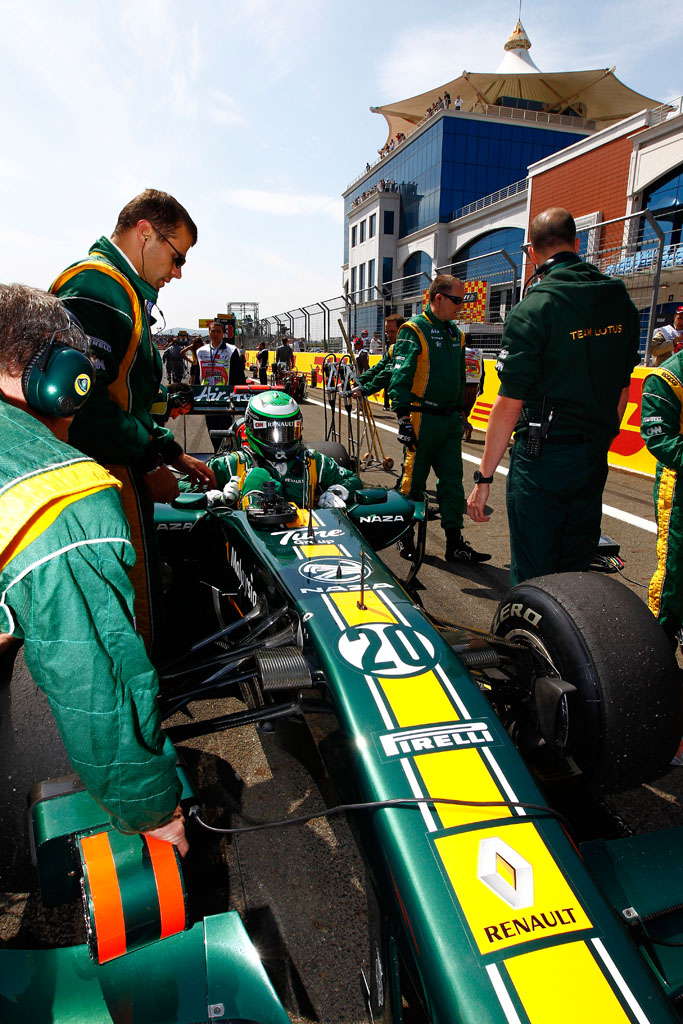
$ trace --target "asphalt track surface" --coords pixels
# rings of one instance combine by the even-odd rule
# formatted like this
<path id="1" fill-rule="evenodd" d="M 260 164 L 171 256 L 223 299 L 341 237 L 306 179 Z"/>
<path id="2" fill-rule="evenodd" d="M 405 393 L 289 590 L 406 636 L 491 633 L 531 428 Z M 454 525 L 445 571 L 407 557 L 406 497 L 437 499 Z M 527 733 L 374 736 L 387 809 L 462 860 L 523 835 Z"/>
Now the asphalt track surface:
<path id="1" fill-rule="evenodd" d="M 362 1022 L 367 1020 L 361 996 L 360 969 L 368 970 L 364 866 L 344 818 L 333 819 L 220 841 L 195 827 L 190 831 L 191 851 L 186 864 L 187 889 L 198 913 L 236 908 L 242 915 L 294 1021 Z M 0 938 L 22 945 L 83 941 L 78 908 L 43 912 L 35 892 L 35 880 L 23 849 L 23 795 L 35 780 L 68 769 L 51 726 L 51 715 L 26 672 L 20 651 L 15 662 L 0 659 L 0 738 L 4 769 L 0 808 L 6 831 L 0 845 Z M 206 819 L 221 825 L 278 819 L 322 809 L 324 803 L 312 778 L 275 735 L 248 727 L 184 742 L 183 755 L 200 788 Z M 491 521 L 477 526 L 466 519 L 465 536 L 476 549 L 491 552 L 492 560 L 479 566 L 449 565 L 443 560 L 444 540 L 438 519 L 429 522 L 426 559 L 419 575 L 425 608 L 457 623 L 487 629 L 509 585 L 509 544 L 504 500 L 505 472 L 499 472 L 490 492 Z M 604 496 L 603 531 L 620 544 L 628 586 L 646 601 L 645 588 L 655 566 L 655 532 L 650 479 L 611 470 Z M 634 832 L 683 826 L 683 770 L 679 767 L 656 782 L 607 799 L 607 809 Z M 349 446 L 349 419 L 343 407 L 325 418 L 320 389 L 311 389 L 303 407 L 305 440 L 312 445 L 336 430 L 341 442 Z M 371 464 L 361 475 L 366 486 L 395 486 L 403 453 L 396 440 L 396 417 L 373 405 L 384 457 L 394 459 L 393 471 Z M 174 432 L 191 453 L 210 450 L 203 417 L 191 416 L 173 423 Z M 478 467 L 485 435 L 474 430 L 472 441 L 464 445 L 465 493 L 470 491 L 471 471 Z M 234 699 L 192 705 L 195 718 L 208 718 L 241 707 Z M 381 556 L 398 577 L 405 577 L 407 566 L 391 548 Z M 354 408 L 350 429 L 356 444 L 363 429 Z M 6 827 L 18 815 L 18 830 Z M 52 737 L 38 746 L 36 735 Z M 427 485 L 434 502 L 434 479 Z M 368 450 L 361 437 L 360 455 Z"/>

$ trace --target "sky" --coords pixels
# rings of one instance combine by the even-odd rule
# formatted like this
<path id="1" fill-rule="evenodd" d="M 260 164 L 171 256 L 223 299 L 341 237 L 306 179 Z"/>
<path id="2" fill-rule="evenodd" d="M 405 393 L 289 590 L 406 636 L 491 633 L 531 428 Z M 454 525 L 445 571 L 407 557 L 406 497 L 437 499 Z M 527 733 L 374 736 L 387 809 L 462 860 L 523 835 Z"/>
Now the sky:
<path id="1" fill-rule="evenodd" d="M 343 251 L 343 192 L 386 141 L 386 120 L 368 109 L 437 87 L 462 73 L 495 71 L 519 13 L 519 0 L 478 0 L 476 5 L 433 4 L 433 15 L 412 0 L 279 0 L 108 0 L 0 0 L 0 126 L 0 282 L 19 281 L 46 288 L 62 269 L 83 256 L 99 235 L 110 235 L 121 207 L 147 186 L 169 191 L 187 208 L 199 228 L 198 244 L 191 250 L 181 279 L 163 287 L 158 300 L 168 326 L 191 328 L 235 301 L 258 301 L 262 317 L 340 295 Z M 683 38 L 683 5 L 664 0 L 573 0 L 522 0 L 521 20 L 532 43 L 531 55 L 542 72 L 616 67 L 617 77 L 637 91 L 663 102 L 683 94 L 679 55 Z"/>

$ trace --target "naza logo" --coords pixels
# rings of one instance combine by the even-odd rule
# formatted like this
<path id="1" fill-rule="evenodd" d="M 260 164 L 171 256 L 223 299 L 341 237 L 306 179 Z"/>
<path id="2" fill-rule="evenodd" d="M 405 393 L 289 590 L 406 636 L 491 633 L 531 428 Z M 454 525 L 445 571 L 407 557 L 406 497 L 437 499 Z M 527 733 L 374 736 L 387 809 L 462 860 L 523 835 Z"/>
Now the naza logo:
<path id="1" fill-rule="evenodd" d="M 404 677 L 423 673 L 435 665 L 435 648 L 427 637 L 411 628 L 399 624 L 367 623 L 349 628 L 338 640 L 338 650 L 343 659 L 361 671 L 378 676 Z"/>

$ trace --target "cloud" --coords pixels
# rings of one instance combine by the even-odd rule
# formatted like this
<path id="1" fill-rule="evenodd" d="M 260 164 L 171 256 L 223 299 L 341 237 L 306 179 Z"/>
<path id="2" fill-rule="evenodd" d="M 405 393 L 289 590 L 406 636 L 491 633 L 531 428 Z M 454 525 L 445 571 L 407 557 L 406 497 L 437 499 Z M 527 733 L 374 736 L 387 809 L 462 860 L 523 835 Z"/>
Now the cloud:
<path id="1" fill-rule="evenodd" d="M 650 96 L 669 95 L 672 90 L 664 80 L 666 61 L 662 61 L 662 53 L 671 51 L 672 41 L 683 34 L 683 10 L 660 0 L 649 0 L 647 33 L 634 32 L 634 26 L 640 24 L 643 10 L 641 0 L 604 0 L 603 4 L 590 8 L 590 33 L 583 30 L 583 16 L 574 6 L 552 5 L 551 15 L 548 6 L 522 16 L 522 22 L 532 44 L 530 54 L 541 71 L 554 72 L 616 66 L 616 75 L 629 86 Z M 469 25 L 462 22 L 451 29 L 443 25 L 407 29 L 396 34 L 377 61 L 376 79 L 380 94 L 372 103 L 378 105 L 394 102 L 434 89 L 460 76 L 464 70 L 475 72 L 494 72 L 504 55 L 504 45 L 514 26 L 514 15 L 501 15 L 499 0 L 480 0 L 476 17 Z M 418 59 L 424 53 L 429 53 L 429 61 Z"/>
<path id="2" fill-rule="evenodd" d="M 343 223 L 343 204 L 341 199 L 324 195 L 292 193 L 250 189 L 231 189 L 221 193 L 221 198 L 228 204 L 244 209 L 286 217 L 299 216 L 311 216 L 319 212 L 337 223 Z"/>
<path id="3" fill-rule="evenodd" d="M 220 90 L 213 90 L 207 95 L 208 106 L 204 106 L 204 114 L 210 119 L 220 124 L 227 125 L 241 124 L 246 122 L 246 118 L 238 108 L 239 104 L 235 98 Z"/>

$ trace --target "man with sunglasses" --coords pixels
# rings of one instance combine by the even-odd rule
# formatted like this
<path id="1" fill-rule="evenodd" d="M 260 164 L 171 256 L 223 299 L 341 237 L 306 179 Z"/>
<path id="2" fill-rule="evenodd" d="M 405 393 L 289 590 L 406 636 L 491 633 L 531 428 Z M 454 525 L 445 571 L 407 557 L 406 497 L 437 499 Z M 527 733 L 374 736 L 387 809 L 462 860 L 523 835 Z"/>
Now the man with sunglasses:
<path id="1" fill-rule="evenodd" d="M 155 614 L 161 595 L 160 576 L 153 519 L 153 503 L 170 501 L 179 493 L 176 479 L 168 467 L 172 466 L 201 485 L 214 484 L 213 474 L 203 463 L 184 453 L 171 431 L 155 422 L 151 414 L 162 377 L 162 361 L 152 337 L 153 313 L 161 287 L 181 277 L 188 251 L 197 241 L 197 228 L 184 207 L 168 194 L 149 188 L 129 202 L 120 213 L 111 238 L 100 237 L 89 250 L 89 257 L 67 268 L 50 287 L 77 317 L 91 338 L 97 376 L 89 401 L 75 418 L 69 433 L 70 443 L 105 466 L 123 484 L 122 498 L 137 556 L 132 577 L 136 594 L 136 620 L 149 651 L 155 640 Z"/>
<path id="2" fill-rule="evenodd" d="M 451 275 L 439 275 L 431 282 L 425 311 L 401 326 L 394 349 L 394 366 L 388 390 L 392 408 L 397 413 L 399 425 L 398 440 L 405 445 L 403 472 L 399 487 L 400 492 L 417 499 L 423 494 L 431 468 L 435 471 L 442 527 L 446 535 L 445 561 L 477 563 L 488 560 L 491 555 L 476 552 L 462 536 L 464 500 L 462 457 L 462 415 L 465 380 L 465 338 L 453 320 L 464 300 L 464 283 Z M 401 555 L 409 560 L 414 557 L 412 544 L 402 546 Z"/>

